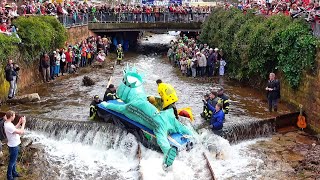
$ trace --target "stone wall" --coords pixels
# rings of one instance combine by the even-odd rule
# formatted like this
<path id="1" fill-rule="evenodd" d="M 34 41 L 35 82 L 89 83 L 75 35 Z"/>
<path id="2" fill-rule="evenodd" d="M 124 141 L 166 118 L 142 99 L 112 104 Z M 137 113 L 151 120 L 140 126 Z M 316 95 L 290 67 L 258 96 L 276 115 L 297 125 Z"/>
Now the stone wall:
<path id="1" fill-rule="evenodd" d="M 68 38 L 68 43 L 70 44 L 74 44 L 79 42 L 80 41 L 84 40 L 88 37 L 90 36 L 94 36 L 95 34 L 87 28 L 89 27 L 87 26 L 77 26 L 73 27 L 67 28 Z"/>
<path id="2" fill-rule="evenodd" d="M 300 87 L 296 91 L 292 90 L 284 80 L 280 81 L 282 82 L 281 88 L 281 93 L 282 99 L 297 106 L 297 108 L 299 104 L 303 104 L 303 109 L 305 112 L 307 116 L 306 117 L 307 122 L 310 128 L 319 133 L 320 133 L 320 49 L 318 49 L 318 52 L 316 58 L 316 66 L 317 68 L 314 75 L 305 74 L 301 83 Z"/>

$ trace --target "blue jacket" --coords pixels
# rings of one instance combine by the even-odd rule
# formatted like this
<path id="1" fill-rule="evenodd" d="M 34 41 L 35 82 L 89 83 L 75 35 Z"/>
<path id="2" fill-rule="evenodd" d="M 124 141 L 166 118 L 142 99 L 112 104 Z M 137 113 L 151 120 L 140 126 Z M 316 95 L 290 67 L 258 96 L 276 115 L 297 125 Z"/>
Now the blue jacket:
<path id="1" fill-rule="evenodd" d="M 208 109 L 212 111 L 213 113 L 213 114 L 211 118 L 210 123 L 213 127 L 214 130 L 218 130 L 222 129 L 224 120 L 225 118 L 225 114 L 222 109 L 217 112 L 216 113 L 216 109 L 213 106 L 208 103 L 207 104 Z"/>

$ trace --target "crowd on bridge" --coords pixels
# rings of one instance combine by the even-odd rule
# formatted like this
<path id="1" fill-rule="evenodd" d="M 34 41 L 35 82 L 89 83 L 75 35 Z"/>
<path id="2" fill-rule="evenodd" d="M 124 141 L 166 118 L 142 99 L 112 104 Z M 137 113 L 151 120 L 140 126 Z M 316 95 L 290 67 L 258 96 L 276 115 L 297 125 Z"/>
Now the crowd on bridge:
<path id="1" fill-rule="evenodd" d="M 12 19 L 20 16 L 41 15 L 53 15 L 58 16 L 59 20 L 66 25 L 84 23 L 90 21 L 130 21 L 134 22 L 141 21 L 145 22 L 158 21 L 163 21 L 166 19 L 173 21 L 178 21 L 183 22 L 186 20 L 190 20 L 201 21 L 210 14 L 212 7 L 210 6 L 184 6 L 186 5 L 173 4 L 165 6 L 160 6 L 145 4 L 131 5 L 121 4 L 111 5 L 107 3 L 103 4 L 94 4 L 85 2 L 73 1 L 65 1 L 61 3 L 45 1 L 26 0 L 21 3 L 7 3 L 4 0 L 0 5 L 0 14 L 1 22 L 6 22 L 7 24 L 2 26 L 8 26 Z"/>

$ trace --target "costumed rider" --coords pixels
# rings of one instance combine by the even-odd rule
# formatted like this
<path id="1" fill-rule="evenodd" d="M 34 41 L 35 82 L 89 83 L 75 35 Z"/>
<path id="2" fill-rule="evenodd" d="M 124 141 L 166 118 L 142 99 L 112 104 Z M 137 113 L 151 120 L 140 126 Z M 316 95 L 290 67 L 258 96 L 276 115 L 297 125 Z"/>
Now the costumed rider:
<path id="1" fill-rule="evenodd" d="M 223 128 L 223 124 L 225 119 L 225 114 L 223 110 L 222 111 L 223 104 L 218 102 L 215 106 L 213 106 L 205 100 L 203 100 L 203 102 L 207 107 L 213 113 L 210 120 L 210 127 L 213 131 L 217 131 L 222 129 Z"/>
<path id="2" fill-rule="evenodd" d="M 97 111 L 97 105 L 101 103 L 102 102 L 99 97 L 98 95 L 95 95 L 92 102 L 91 101 L 90 108 L 90 120 L 97 120 L 97 115 L 96 117 Z"/>
<path id="3" fill-rule="evenodd" d="M 117 63 L 119 66 L 123 58 L 124 54 L 123 55 L 123 50 L 121 44 L 118 44 L 117 48 L 116 52 L 117 50 Z"/>
<path id="4" fill-rule="evenodd" d="M 207 102 L 208 103 L 212 106 L 215 107 L 218 102 L 221 103 L 222 103 L 222 99 L 218 97 L 218 95 L 217 91 L 211 90 L 209 94 L 208 92 L 204 97 L 204 98 Z M 206 120 L 210 120 L 212 115 L 212 111 L 208 109 L 209 108 L 205 105 L 204 104 L 203 110 L 204 111 L 200 114 L 202 118 L 204 118 Z"/>
<path id="5" fill-rule="evenodd" d="M 163 83 L 161 79 L 159 79 L 155 82 L 158 84 L 158 92 L 163 102 L 163 110 L 166 110 L 172 108 L 174 112 L 176 119 L 179 119 L 178 112 L 175 103 L 176 102 L 178 101 L 178 97 L 177 97 L 175 89 L 169 84 L 165 83 Z"/>
<path id="6" fill-rule="evenodd" d="M 112 84 L 110 84 L 106 91 L 104 95 L 103 101 L 106 101 L 118 99 L 116 95 L 116 87 Z"/>
<path id="7" fill-rule="evenodd" d="M 230 103 L 229 101 L 229 97 L 224 94 L 224 88 L 222 87 L 220 87 L 218 91 L 218 97 L 221 98 L 223 106 L 223 110 L 225 114 L 228 114 L 229 110 Z"/>

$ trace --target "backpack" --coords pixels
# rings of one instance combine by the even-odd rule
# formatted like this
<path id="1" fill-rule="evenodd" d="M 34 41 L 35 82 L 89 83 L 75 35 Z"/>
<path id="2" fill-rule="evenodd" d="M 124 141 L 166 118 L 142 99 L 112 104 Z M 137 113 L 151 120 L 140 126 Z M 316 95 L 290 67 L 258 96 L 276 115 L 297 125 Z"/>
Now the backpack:
<path id="1" fill-rule="evenodd" d="M 5 132 L 4 125 L 5 120 L 2 118 L 0 118 L 0 141 L 2 141 L 6 139 L 7 139 Z"/>

